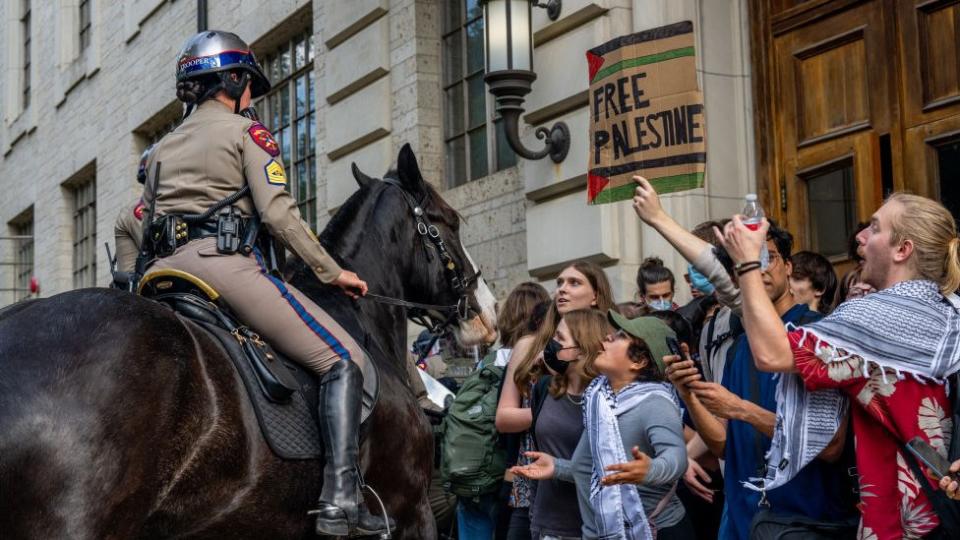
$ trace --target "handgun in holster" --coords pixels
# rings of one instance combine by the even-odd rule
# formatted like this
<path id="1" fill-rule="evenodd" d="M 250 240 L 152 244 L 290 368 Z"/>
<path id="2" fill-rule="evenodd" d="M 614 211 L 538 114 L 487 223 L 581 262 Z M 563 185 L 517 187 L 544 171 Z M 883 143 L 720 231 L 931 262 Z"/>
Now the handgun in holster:
<path id="1" fill-rule="evenodd" d="M 231 206 L 226 211 L 219 214 L 217 220 L 217 252 L 224 254 L 234 254 L 238 252 L 241 244 L 242 226 L 242 217 L 235 207 Z"/>

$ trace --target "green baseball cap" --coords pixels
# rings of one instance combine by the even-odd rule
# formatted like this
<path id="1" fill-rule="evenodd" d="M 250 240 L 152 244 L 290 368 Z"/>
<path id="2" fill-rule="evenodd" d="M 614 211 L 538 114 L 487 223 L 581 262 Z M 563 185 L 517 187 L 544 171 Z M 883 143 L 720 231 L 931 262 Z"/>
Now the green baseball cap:
<path id="1" fill-rule="evenodd" d="M 615 328 L 622 330 L 632 336 L 643 340 L 647 345 L 661 375 L 665 374 L 665 367 L 662 358 L 671 354 L 666 342 L 667 338 L 676 338 L 675 332 L 664 322 L 659 318 L 648 316 L 643 316 L 633 319 L 629 319 L 610 308 L 608 312 L 608 319 Z"/>

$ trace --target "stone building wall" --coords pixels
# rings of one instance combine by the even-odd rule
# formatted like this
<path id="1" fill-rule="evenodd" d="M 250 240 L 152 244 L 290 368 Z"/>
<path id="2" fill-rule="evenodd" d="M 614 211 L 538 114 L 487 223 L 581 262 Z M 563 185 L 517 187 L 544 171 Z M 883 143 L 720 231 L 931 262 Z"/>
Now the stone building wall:
<path id="1" fill-rule="evenodd" d="M 597 207 L 585 206 L 587 143 L 587 81 L 584 51 L 615 36 L 683 20 L 695 21 L 701 81 L 707 101 L 708 188 L 666 197 L 666 207 L 686 226 L 736 211 L 745 192 L 755 189 L 746 0 L 565 0 L 559 21 L 549 21 L 544 10 L 534 8 L 534 66 L 539 76 L 527 100 L 522 135 L 529 148 L 539 147 L 533 128 L 563 120 L 574 134 L 569 157 L 562 164 L 530 160 L 453 189 L 442 189 L 445 167 L 441 78 L 441 16 L 443 0 L 220 0 L 209 2 L 208 27 L 237 31 L 261 55 L 299 30 L 312 26 L 314 51 L 318 215 L 321 226 L 355 188 L 349 166 L 354 161 L 371 176 L 381 176 L 393 162 L 400 146 L 409 141 L 418 155 L 424 175 L 466 219 L 462 238 L 500 298 L 521 281 L 532 279 L 549 283 L 561 267 L 583 257 L 605 265 L 621 301 L 633 295 L 635 272 L 644 255 L 660 254 L 674 269 L 681 284 L 685 265 L 658 237 L 640 225 L 627 202 Z M 70 182 L 93 172 L 97 183 L 97 244 L 112 241 L 116 211 L 139 193 L 134 178 L 139 155 L 152 134 L 177 118 L 181 111 L 173 95 L 175 57 L 181 45 L 197 29 L 195 0 L 93 0 L 93 37 L 90 47 L 80 53 L 76 33 L 78 0 L 33 1 L 32 99 L 27 111 L 20 111 L 18 93 L 23 63 L 17 2 L 0 2 L 0 39 L 7 51 L 0 59 L 0 111 L 4 120 L 0 133 L 0 236 L 11 233 L 10 223 L 32 207 L 35 227 L 34 269 L 45 297 L 72 288 L 72 215 Z M 97 250 L 97 284 L 106 285 L 110 278 L 103 248 Z M 13 283 L 12 268 L 0 265 L 0 289 Z M 12 260 L 13 243 L 0 241 L 0 262 Z M 0 306 L 12 301 L 12 295 L 0 292 Z"/>

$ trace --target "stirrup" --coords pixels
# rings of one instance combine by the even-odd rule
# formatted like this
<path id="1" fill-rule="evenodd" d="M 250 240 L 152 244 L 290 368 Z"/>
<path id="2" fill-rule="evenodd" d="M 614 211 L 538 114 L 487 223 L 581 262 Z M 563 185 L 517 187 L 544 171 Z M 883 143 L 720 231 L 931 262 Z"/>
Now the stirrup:
<path id="1" fill-rule="evenodd" d="M 386 529 L 385 531 L 379 533 L 379 540 L 390 540 L 392 537 L 392 530 L 390 520 L 381 498 L 374 489 L 363 481 L 362 474 L 359 476 L 362 489 L 367 489 L 375 497 L 382 512 L 383 522 Z"/>
<path id="2" fill-rule="evenodd" d="M 391 540 L 392 532 L 396 525 L 391 525 L 391 521 L 381 498 L 377 492 L 363 480 L 362 472 L 358 469 L 356 471 L 360 490 L 366 489 L 373 495 L 380 507 L 383 527 L 375 529 L 361 528 L 360 516 L 364 510 L 370 518 L 375 518 L 375 514 L 369 511 L 363 503 L 358 504 L 357 522 L 351 527 L 345 511 L 336 506 L 332 505 L 343 513 L 343 525 L 338 524 L 329 531 L 324 531 L 325 535 L 342 536 L 354 537 L 378 535 L 379 540 Z M 308 515 L 317 515 L 325 510 L 318 508 L 307 512 Z"/>

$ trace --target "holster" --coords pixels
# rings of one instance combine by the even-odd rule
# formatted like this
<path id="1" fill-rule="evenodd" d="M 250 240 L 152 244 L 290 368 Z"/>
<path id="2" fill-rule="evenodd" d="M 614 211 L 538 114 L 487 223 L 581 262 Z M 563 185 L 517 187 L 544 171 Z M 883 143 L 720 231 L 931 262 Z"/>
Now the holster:
<path id="1" fill-rule="evenodd" d="M 219 214 L 217 218 L 217 252 L 224 254 L 236 254 L 240 249 L 241 241 L 244 235 L 242 217 L 238 210 L 234 206 L 229 206 L 226 210 Z"/>
<path id="2" fill-rule="evenodd" d="M 181 217 L 175 214 L 169 214 L 161 217 L 153 222 L 150 226 L 150 232 L 149 237 L 154 258 L 155 257 L 161 258 L 172 255 L 178 247 L 186 244 L 189 240 L 187 225 Z"/>

